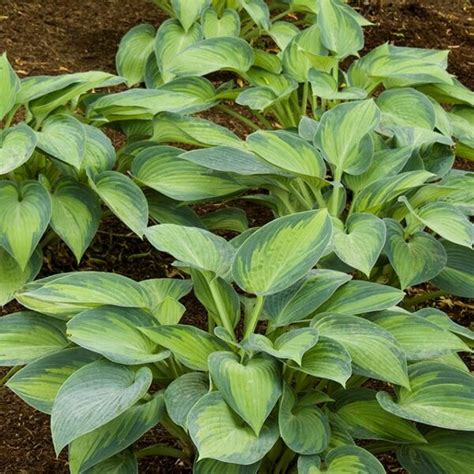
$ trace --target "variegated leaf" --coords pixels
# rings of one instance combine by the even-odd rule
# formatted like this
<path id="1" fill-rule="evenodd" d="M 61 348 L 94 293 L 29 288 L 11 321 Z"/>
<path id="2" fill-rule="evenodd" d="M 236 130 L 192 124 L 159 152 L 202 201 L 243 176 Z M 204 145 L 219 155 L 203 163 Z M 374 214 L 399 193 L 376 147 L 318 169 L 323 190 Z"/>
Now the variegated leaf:
<path id="1" fill-rule="evenodd" d="M 0 122 L 4 118 L 7 113 L 12 109 L 16 102 L 17 96 L 20 89 L 20 81 L 8 60 L 5 51 L 0 56 L 0 84 L 2 84 L 2 88 L 0 94 Z"/>
<path id="2" fill-rule="evenodd" d="M 98 359 L 99 355 L 81 348 L 75 347 L 67 349 L 61 350 L 35 360 L 15 374 L 6 384 L 10 390 L 35 409 L 47 414 L 51 414 L 53 403 L 60 388 L 67 378 L 80 368 Z"/>
<path id="3" fill-rule="evenodd" d="M 142 327 L 152 327 L 158 325 L 156 319 L 149 313 L 141 309 L 131 308 L 123 308 L 111 306 L 101 306 L 101 307 L 82 312 L 70 320 L 67 325 L 68 338 L 78 345 L 94 352 L 101 354 L 108 359 L 119 364 L 130 365 L 153 363 L 169 357 L 170 353 L 161 349 L 137 328 Z"/>
<path id="4" fill-rule="evenodd" d="M 330 431 L 329 420 L 322 410 L 309 404 L 298 403 L 297 397 L 291 388 L 285 385 L 280 401 L 278 418 L 281 437 L 286 445 L 293 451 L 299 454 L 306 455 L 311 455 L 319 453 L 326 449 L 329 443 Z"/>
<path id="5" fill-rule="evenodd" d="M 172 224 L 162 224 L 148 228 L 146 235 L 149 241 L 159 250 L 170 254 L 175 258 L 186 265 L 201 270 L 209 271 L 219 276 L 223 276 L 228 273 L 234 256 L 235 251 L 231 245 L 223 238 L 215 235 L 208 231 L 197 228 Z"/>
<path id="6" fill-rule="evenodd" d="M 321 335 L 339 342 L 350 353 L 353 368 L 355 373 L 407 387 L 411 386 L 407 374 L 407 364 L 405 354 L 395 338 L 387 331 L 375 324 L 360 317 L 331 313 L 327 313 L 315 317 L 311 324 L 318 329 Z"/>
<path id="7" fill-rule="evenodd" d="M 400 302 L 404 296 L 404 292 L 391 287 L 366 281 L 354 280 L 347 283 L 336 291 L 332 297 L 322 306 L 318 308 L 317 313 L 330 312 L 335 312 L 345 314 L 361 314 L 390 308 Z"/>
<path id="8" fill-rule="evenodd" d="M 171 351 L 176 358 L 186 366 L 194 370 L 204 371 L 208 371 L 208 356 L 214 352 L 228 349 L 227 345 L 216 337 L 195 327 L 186 325 L 162 325 L 162 326 L 150 328 L 139 328 L 143 333 L 153 341 L 163 347 Z"/>
<path id="9" fill-rule="evenodd" d="M 10 302 L 15 296 L 15 292 L 21 288 L 25 284 L 31 281 L 36 277 L 40 270 L 43 262 L 43 257 L 40 247 L 34 252 L 25 269 L 22 270 L 16 260 L 5 250 L 0 247 L 0 306 L 3 306 Z"/>
<path id="10" fill-rule="evenodd" d="M 141 189 L 128 177 L 116 171 L 105 171 L 90 179 L 90 183 L 92 187 L 113 213 L 133 231 L 139 236 L 143 236 L 148 223 L 148 204 L 145 196 Z"/>
<path id="11" fill-rule="evenodd" d="M 385 243 L 386 231 L 385 225 L 383 221 L 375 216 L 367 213 L 354 213 L 346 220 L 345 229 L 340 225 L 336 225 L 341 221 L 336 221 L 334 227 L 333 244 L 335 253 L 343 262 L 352 267 L 363 272 L 368 278 L 372 269 L 376 263 Z"/>
<path id="12" fill-rule="evenodd" d="M 417 284 L 425 282 L 438 275 L 445 266 L 447 261 L 446 253 L 442 244 L 429 234 L 425 232 L 417 232 L 407 238 L 404 235 L 404 230 L 400 224 L 394 219 L 384 219 L 387 230 L 387 237 L 385 247 L 385 252 L 400 281 L 400 287 L 404 289 Z"/>
<path id="13" fill-rule="evenodd" d="M 200 460 L 208 458 L 224 462 L 245 465 L 251 465 L 262 459 L 273 446 L 279 437 L 278 425 L 274 420 L 270 420 L 262 429 L 257 437 L 251 427 L 244 425 L 241 421 L 226 403 L 219 392 L 212 392 L 199 400 L 190 411 L 188 418 L 188 426 L 191 437 L 198 450 Z"/>
<path id="14" fill-rule="evenodd" d="M 33 153 L 37 143 L 37 138 L 35 132 L 27 125 L 23 123 L 11 128 L 5 129 L 0 135 L 0 175 L 4 175 L 13 171 L 21 166 L 29 160 Z M 0 76 L 1 74 L 1 64 L 0 66 Z"/>
<path id="15" fill-rule="evenodd" d="M 64 349 L 68 344 L 65 333 L 65 327 L 63 322 L 33 312 L 26 311 L 10 314 L 0 318 L 0 366 L 7 366 L 24 365 L 34 360 Z"/>
<path id="16" fill-rule="evenodd" d="M 228 405 L 241 416 L 258 436 L 264 424 L 279 398 L 282 390 L 281 381 L 281 369 L 278 362 L 272 358 L 260 356 L 256 356 L 242 364 L 239 357 L 231 352 L 217 352 L 209 355 L 209 370 L 213 382 Z"/>
<path id="17" fill-rule="evenodd" d="M 397 393 L 396 403 L 389 394 L 381 391 L 377 395 L 377 399 L 383 409 L 399 417 L 438 427 L 463 431 L 472 431 L 474 424 L 474 379 L 472 375 L 444 364 L 426 361 L 414 364 L 409 367 L 410 390 L 403 387 Z"/>
<path id="18" fill-rule="evenodd" d="M 51 226 L 53 229 L 73 252 L 76 259 L 79 262 L 96 233 L 99 226 L 101 215 L 101 210 L 100 203 L 96 195 L 86 186 L 71 178 L 64 178 L 57 183 L 54 191 L 51 196 L 52 204 L 52 209 Z"/>
<path id="19" fill-rule="evenodd" d="M 91 468 L 106 460 L 127 448 L 157 424 L 163 416 L 165 412 L 163 393 L 158 393 L 150 401 L 132 406 L 119 416 L 106 424 L 74 440 L 71 444 L 69 450 L 69 462 L 71 474 L 78 474 Z"/>
<path id="20" fill-rule="evenodd" d="M 26 268 L 31 257 L 43 234 L 47 228 L 51 217 L 51 200 L 48 192 L 40 182 L 28 180 L 18 184 L 10 181 L 0 181 L 0 244 L 18 263 L 22 271 Z"/>
<path id="21" fill-rule="evenodd" d="M 61 387 L 53 404 L 51 422 L 51 428 L 55 450 L 58 455 L 66 445 L 83 435 L 96 429 L 115 419 L 131 407 L 147 393 L 152 381 L 152 371 L 146 367 L 142 367 L 136 370 L 109 362 L 99 360 L 83 367 L 72 374 Z"/>
<path id="22" fill-rule="evenodd" d="M 205 10 L 202 15 L 201 20 L 203 34 L 206 39 L 218 37 L 238 37 L 240 32 L 240 17 L 236 10 L 229 8 L 224 9 L 224 10 L 220 16 L 217 11 L 211 7 Z"/>
<path id="23" fill-rule="evenodd" d="M 135 454 L 131 451 L 123 451 L 123 452 L 103 461 L 85 472 L 85 474 L 101 474 L 105 473 L 110 474 L 138 474 L 138 462 Z"/>
<path id="24" fill-rule="evenodd" d="M 233 277 L 237 284 L 247 292 L 259 295 L 275 294 L 286 289 L 295 283 L 310 271 L 320 258 L 329 242 L 333 230 L 326 210 L 298 213 L 277 219 L 264 226 L 249 237 L 238 250 L 235 257 L 232 270 Z"/>
<path id="25" fill-rule="evenodd" d="M 212 0 L 195 0 L 190 3 L 185 0 L 171 0 L 171 5 L 173 9 L 176 16 L 179 20 L 184 29 L 187 31 L 196 20 L 198 20 L 205 9 L 210 6 Z"/>

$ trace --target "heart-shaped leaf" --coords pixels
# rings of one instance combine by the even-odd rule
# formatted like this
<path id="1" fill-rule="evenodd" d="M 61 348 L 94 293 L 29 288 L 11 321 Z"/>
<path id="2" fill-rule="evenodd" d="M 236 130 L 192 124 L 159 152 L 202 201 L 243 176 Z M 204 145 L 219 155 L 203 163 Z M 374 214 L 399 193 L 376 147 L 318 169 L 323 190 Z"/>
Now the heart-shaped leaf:
<path id="1" fill-rule="evenodd" d="M 23 123 L 15 127 L 4 130 L 0 135 L 0 175 L 6 174 L 18 168 L 28 161 L 33 153 L 37 143 L 37 138 L 33 130 L 27 125 Z M 1 74 L 1 64 L 0 66 L 0 76 Z"/>
<path id="2" fill-rule="evenodd" d="M 198 450 L 199 460 L 209 458 L 224 462 L 245 465 L 251 465 L 262 459 L 273 446 L 279 437 L 278 424 L 272 420 L 263 426 L 258 437 L 249 426 L 245 425 L 226 403 L 220 392 L 212 392 L 199 400 L 194 406 L 188 416 L 188 428 L 192 439 Z"/>
<path id="3" fill-rule="evenodd" d="M 18 185 L 10 181 L 0 181 L 0 244 L 18 263 L 22 271 L 26 268 L 29 261 L 49 223 L 51 216 L 51 200 L 48 192 L 43 185 L 35 181 L 25 181 Z"/>
<path id="4" fill-rule="evenodd" d="M 373 215 L 364 213 L 354 213 L 346 220 L 346 230 L 335 224 L 333 239 L 334 251 L 341 260 L 348 265 L 361 271 L 368 277 L 382 250 L 385 242 L 386 231 L 384 223 L 382 220 Z"/>
<path id="5" fill-rule="evenodd" d="M 151 370 L 145 366 L 136 370 L 106 361 L 100 360 L 83 367 L 72 374 L 61 387 L 55 400 L 52 411 L 51 428 L 55 450 L 58 455 L 65 446 L 74 440 L 104 425 L 119 416 L 131 407 L 146 394 L 153 378 Z"/>
<path id="6" fill-rule="evenodd" d="M 247 292 L 259 295 L 267 295 L 277 293 L 286 289 L 307 274 L 320 258 L 329 242 L 332 232 L 330 219 L 326 210 L 299 213 L 279 218 L 267 224 L 250 236 L 238 250 L 234 260 L 232 271 L 234 279 L 239 286 Z"/>
<path id="7" fill-rule="evenodd" d="M 280 433 L 285 444 L 293 451 L 299 454 L 308 455 L 316 454 L 326 449 L 329 443 L 330 433 L 329 421 L 327 417 L 319 408 L 309 405 L 299 403 L 295 394 L 291 388 L 285 385 L 280 402 L 279 411 L 279 423 Z"/>
<path id="8" fill-rule="evenodd" d="M 203 13 L 201 21 L 203 32 L 205 38 L 226 37 L 238 37 L 240 32 L 240 17 L 236 10 L 228 8 L 224 10 L 220 16 L 218 14 L 213 8 L 209 8 Z"/>
<path id="9" fill-rule="evenodd" d="M 184 29 L 187 31 L 191 26 L 201 15 L 205 8 L 209 6 L 211 2 L 210 0 L 196 0 L 191 3 L 185 0 L 171 0 L 171 5 L 173 9 L 176 16 L 179 20 Z"/>
<path id="10" fill-rule="evenodd" d="M 229 352 L 218 352 L 209 355 L 209 370 L 213 381 L 222 396 L 229 406 L 235 411 L 250 425 L 254 432 L 258 436 L 267 418 L 280 397 L 282 388 L 279 363 L 274 359 L 258 356 L 251 359 L 246 363 L 242 364 L 238 356 Z"/>
<path id="11" fill-rule="evenodd" d="M 440 363 L 425 361 L 414 364 L 409 367 L 409 378 L 411 390 L 403 387 L 398 391 L 396 403 L 388 393 L 382 392 L 377 393 L 377 399 L 383 409 L 399 417 L 442 428 L 464 431 L 471 431 L 474 424 L 474 377 L 468 373 Z"/>
<path id="12" fill-rule="evenodd" d="M 387 231 L 387 236 L 385 248 L 385 252 L 400 281 L 400 288 L 404 289 L 409 287 L 429 280 L 439 274 L 444 267 L 447 261 L 447 256 L 442 244 L 429 234 L 425 232 L 417 232 L 405 239 L 403 227 L 396 221 L 392 219 L 385 219 Z"/>

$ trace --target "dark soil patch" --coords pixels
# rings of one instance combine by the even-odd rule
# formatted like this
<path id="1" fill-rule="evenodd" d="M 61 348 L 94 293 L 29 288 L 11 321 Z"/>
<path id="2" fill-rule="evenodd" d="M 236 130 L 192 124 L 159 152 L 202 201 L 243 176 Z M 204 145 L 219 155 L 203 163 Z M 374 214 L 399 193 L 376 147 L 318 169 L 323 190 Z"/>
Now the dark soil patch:
<path id="1" fill-rule="evenodd" d="M 134 25 L 145 22 L 158 26 L 164 18 L 160 11 L 148 0 L 42 0 L 3 0 L 0 5 L 0 52 L 7 51 L 10 60 L 20 76 L 40 74 L 57 74 L 98 69 L 114 72 L 114 58 L 120 38 Z M 474 60 L 473 19 L 474 8 L 461 0 L 428 0 L 423 2 L 406 2 L 402 5 L 388 5 L 381 10 L 365 6 L 361 10 L 376 26 L 366 29 L 366 45 L 369 49 L 386 41 L 400 45 L 450 49 L 450 70 L 468 87 L 474 88 L 474 80 L 471 73 Z M 149 244 L 138 239 L 114 219 L 104 222 L 97 237 L 81 263 L 77 265 L 64 244 L 53 245 L 45 253 L 46 264 L 43 269 L 42 276 L 60 272 L 82 270 L 114 271 L 138 280 L 149 278 L 179 276 L 179 272 L 171 265 L 172 259 L 153 250 Z M 50 439 L 49 417 L 32 409 L 7 390 L 0 390 L 0 474 L 68 473 L 65 455 L 56 460 Z M 435 304 L 450 313 L 459 323 L 469 325 L 473 307 L 471 303 L 450 298 L 441 298 Z M 190 472 L 173 459 L 146 458 L 140 461 L 140 472 L 149 473 Z M 184 300 L 187 310 L 184 322 L 202 325 L 204 312 L 199 303 L 191 296 Z M 270 213 L 257 206 L 239 202 L 248 212 L 251 226 L 263 224 L 271 217 Z M 222 114 L 212 112 L 212 119 L 231 128 L 242 137 L 246 132 L 239 123 Z M 149 433 L 140 442 L 139 447 L 169 440 L 167 434 L 157 428 Z M 382 458 L 388 472 L 404 472 L 390 455 Z M 15 302 L 0 309 L 0 314 L 7 314 L 21 309 Z M 204 207 L 198 212 L 208 212 L 209 208 Z M 0 369 L 0 378 L 7 372 Z"/>

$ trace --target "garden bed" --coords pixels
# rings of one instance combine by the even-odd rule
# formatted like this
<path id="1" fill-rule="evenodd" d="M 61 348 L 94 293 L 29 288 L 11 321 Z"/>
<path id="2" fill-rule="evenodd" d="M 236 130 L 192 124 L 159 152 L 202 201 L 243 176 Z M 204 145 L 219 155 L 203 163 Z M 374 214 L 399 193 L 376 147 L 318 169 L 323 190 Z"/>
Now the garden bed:
<path id="1" fill-rule="evenodd" d="M 19 75 L 57 74 L 98 69 L 113 72 L 116 49 L 121 37 L 133 26 L 142 22 L 148 22 L 158 26 L 164 18 L 152 4 L 144 0 L 86 0 L 79 2 L 59 0 L 38 1 L 18 1 L 4 0 L 0 12 L 0 50 L 6 50 L 10 60 Z M 449 70 L 470 88 L 474 88 L 473 72 L 474 44 L 472 35 L 474 8 L 462 2 L 444 2 L 441 9 L 438 2 L 428 0 L 421 5 L 417 2 L 387 6 L 382 11 L 364 6 L 363 13 L 376 25 L 366 30 L 367 50 L 387 40 L 399 45 L 429 48 L 447 48 L 451 50 Z M 138 280 L 174 276 L 177 270 L 171 266 L 172 259 L 161 255 L 146 242 L 140 240 L 114 218 L 103 222 L 99 233 L 78 267 L 63 243 L 45 251 L 46 264 L 40 276 L 75 270 L 92 270 L 116 272 Z M 0 394 L 0 473 L 57 473 L 68 472 L 65 454 L 56 462 L 50 439 L 49 418 L 29 407 L 9 391 L 3 389 Z M 470 325 L 474 308 L 473 301 L 444 297 L 436 300 L 434 304 L 451 315 L 459 324 Z M 181 464 L 166 458 L 148 458 L 140 461 L 140 472 L 188 472 Z M 184 301 L 187 308 L 186 318 L 198 324 L 200 306 L 191 296 Z M 245 204 L 252 224 L 268 221 L 268 215 L 260 215 L 257 207 Z M 382 459 L 388 472 L 405 472 L 389 456 Z M 140 442 L 153 444 L 165 435 L 154 429 Z M 473 163 L 458 160 L 457 168 L 472 169 Z M 243 132 L 240 124 L 227 122 L 226 125 L 238 132 Z M 3 315 L 14 310 L 14 304 L 3 308 Z M 198 211 L 204 213 L 210 209 L 202 208 Z M 212 117 L 221 122 L 222 117 Z M 415 291 L 426 291 L 425 287 Z"/>

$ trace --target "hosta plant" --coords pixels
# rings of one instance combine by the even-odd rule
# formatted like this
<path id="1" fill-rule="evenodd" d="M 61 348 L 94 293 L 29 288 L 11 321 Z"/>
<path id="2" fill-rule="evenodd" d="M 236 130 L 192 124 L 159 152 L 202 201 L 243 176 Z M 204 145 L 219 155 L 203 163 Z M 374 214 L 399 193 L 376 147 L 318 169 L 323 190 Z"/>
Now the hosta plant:
<path id="1" fill-rule="evenodd" d="M 327 268 L 358 271 L 361 277 L 405 288 L 429 281 L 443 290 L 464 297 L 474 297 L 474 283 L 472 278 L 473 252 L 473 226 L 469 219 L 474 213 L 474 174 L 452 169 L 454 158 L 451 138 L 436 130 L 436 124 L 446 119 L 446 111 L 436 108 L 423 94 L 409 87 L 382 93 L 376 100 L 368 99 L 338 105 L 323 114 L 320 123 L 304 117 L 295 130 L 259 130 L 242 139 L 223 127 L 206 120 L 170 113 L 162 114 L 155 123 L 153 139 L 127 145 L 123 153 L 129 157 L 130 170 L 136 181 L 145 186 L 154 212 L 163 211 L 168 202 L 190 203 L 205 200 L 232 200 L 236 195 L 269 206 L 276 217 L 317 208 L 329 210 L 334 224 L 334 237 L 323 261 Z M 225 228 L 242 232 L 248 225 L 242 210 L 227 208 L 212 216 L 209 221 L 210 228 Z M 175 204 L 174 215 L 156 215 L 158 220 L 196 226 L 200 221 L 188 206 Z M 161 144 L 180 141 L 193 146 L 190 151 Z"/>
<path id="2" fill-rule="evenodd" d="M 346 273 L 320 268 L 318 263 L 330 243 L 334 227 L 327 210 L 314 210 L 279 218 L 253 233 L 246 233 L 230 241 L 202 229 L 165 223 L 148 228 L 145 235 L 155 247 L 176 257 L 176 266 L 192 279 L 161 279 L 138 282 L 113 274 L 90 272 L 61 274 L 25 285 L 15 296 L 27 310 L 0 318 L 0 364 L 14 367 L 4 379 L 8 387 L 33 407 L 51 415 L 52 440 L 57 454 L 68 446 L 71 473 L 138 472 L 138 462 L 143 456 L 162 455 L 179 458 L 197 473 L 278 473 L 357 472 L 370 474 L 386 472 L 375 454 L 394 453 L 409 473 L 445 472 L 465 474 L 473 465 L 474 417 L 474 379 L 457 353 L 469 352 L 474 337 L 471 331 L 451 321 L 447 315 L 433 308 L 411 313 L 397 305 L 405 295 L 400 289 L 353 279 Z M 133 444 L 158 423 L 176 440 L 172 444 L 162 443 L 138 449 Z M 182 320 L 185 307 L 178 301 L 192 289 L 203 307 L 191 326 Z"/>
<path id="3" fill-rule="evenodd" d="M 122 78 L 106 73 L 95 71 L 57 76 L 45 76 L 31 77 L 20 80 L 3 53 L 0 57 L 0 122 L 4 126 L 0 130 L 0 305 L 7 303 L 13 296 L 13 291 L 35 277 L 41 266 L 41 246 L 57 237 L 63 240 L 79 261 L 96 233 L 105 206 L 137 234 L 142 236 L 148 223 L 147 201 L 139 187 L 127 176 L 114 170 L 117 156 L 110 140 L 100 129 L 94 127 L 78 112 L 77 105 L 82 96 L 91 89 L 108 87 L 122 83 Z"/>
<path id="4" fill-rule="evenodd" d="M 363 26 L 371 24 L 341 0 L 266 2 L 262 0 L 239 0 L 227 2 L 194 1 L 191 9 L 187 0 L 157 1 L 174 17 L 162 23 L 157 31 L 150 25 L 138 25 L 122 39 L 117 56 L 117 70 L 133 84 L 145 81 L 149 90 L 138 90 L 110 97 L 92 107 L 91 112 L 105 120 L 126 120 L 126 115 L 138 112 L 134 101 L 140 101 L 153 116 L 164 110 L 162 96 L 169 88 L 191 96 L 205 109 L 219 104 L 220 110 L 240 119 L 249 127 L 296 127 L 301 116 L 309 115 L 318 121 L 324 112 L 341 102 L 348 102 L 378 95 L 380 91 L 411 87 L 417 89 L 441 117 L 437 120 L 436 127 L 442 134 L 455 137 L 458 142 L 457 154 L 468 158 L 473 156 L 473 93 L 446 71 L 448 51 L 409 48 L 383 44 L 360 58 L 358 53 L 364 46 Z M 222 83 L 222 76 L 211 76 L 222 85 L 216 90 L 203 78 L 197 92 L 198 78 L 217 72 L 231 73 L 236 81 Z M 227 98 L 249 108 L 256 114 L 254 122 L 222 103 Z M 305 20 L 296 20 L 294 16 L 282 21 L 286 13 L 306 13 Z M 446 116 L 439 104 L 455 105 Z M 240 28 L 240 16 L 244 17 L 245 25 Z M 178 111 L 188 113 L 193 111 L 188 107 Z M 145 125 L 140 133 L 148 133 Z"/>

